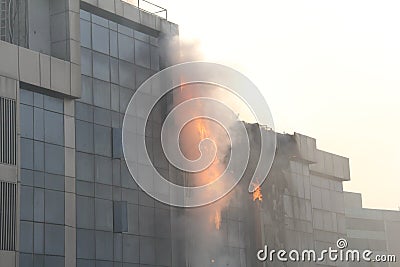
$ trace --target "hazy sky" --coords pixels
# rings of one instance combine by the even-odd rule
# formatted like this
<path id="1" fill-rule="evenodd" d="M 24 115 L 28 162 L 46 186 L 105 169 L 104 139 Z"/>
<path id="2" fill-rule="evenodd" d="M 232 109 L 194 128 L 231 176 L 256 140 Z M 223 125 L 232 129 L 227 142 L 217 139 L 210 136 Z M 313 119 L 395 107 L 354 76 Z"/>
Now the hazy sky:
<path id="1" fill-rule="evenodd" d="M 277 131 L 290 133 L 297 132 L 316 138 L 318 148 L 349 157 L 352 181 L 345 184 L 345 190 L 363 193 L 363 207 L 397 209 L 400 205 L 400 143 L 400 1 L 321 1 L 279 1 L 177 0 L 150 0 L 168 9 L 169 20 L 179 24 L 182 39 L 198 39 L 206 60 L 222 63 L 235 68 L 247 75 L 261 90 L 270 106 Z"/>

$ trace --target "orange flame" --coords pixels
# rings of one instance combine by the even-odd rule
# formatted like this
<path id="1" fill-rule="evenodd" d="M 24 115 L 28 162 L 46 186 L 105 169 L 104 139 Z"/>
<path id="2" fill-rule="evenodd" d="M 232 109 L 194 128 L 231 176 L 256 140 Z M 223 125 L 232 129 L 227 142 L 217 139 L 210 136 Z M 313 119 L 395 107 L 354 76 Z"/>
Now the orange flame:
<path id="1" fill-rule="evenodd" d="M 204 139 L 209 138 L 218 143 L 218 135 L 215 128 L 209 120 L 204 118 L 198 118 L 187 124 L 187 128 L 182 131 L 183 152 L 190 158 L 195 159 L 199 156 L 197 144 Z M 190 174 L 189 177 L 189 184 L 196 186 L 208 184 L 214 181 L 222 174 L 224 169 L 220 161 L 217 156 L 208 168 L 198 173 Z M 215 209 L 210 211 L 208 218 L 209 218 L 209 223 L 219 231 L 221 224 L 221 202 Z M 176 99 L 177 103 L 195 97 L 196 93 L 191 90 L 185 90 L 184 86 L 180 86 L 180 90 L 178 95 L 176 95 Z M 203 109 L 204 106 L 194 105 L 193 110 Z M 183 83 L 185 79 L 181 78 L 181 82 Z M 205 147 L 206 151 L 210 147 Z"/>
<path id="2" fill-rule="evenodd" d="M 263 197 L 260 187 L 258 186 L 254 192 L 253 193 L 253 201 L 260 200 L 258 201 L 262 201 Z"/>
<path id="3" fill-rule="evenodd" d="M 215 227 L 218 231 L 220 229 L 221 223 L 221 214 L 219 210 L 217 210 L 216 209 L 215 214 L 214 221 Z"/>

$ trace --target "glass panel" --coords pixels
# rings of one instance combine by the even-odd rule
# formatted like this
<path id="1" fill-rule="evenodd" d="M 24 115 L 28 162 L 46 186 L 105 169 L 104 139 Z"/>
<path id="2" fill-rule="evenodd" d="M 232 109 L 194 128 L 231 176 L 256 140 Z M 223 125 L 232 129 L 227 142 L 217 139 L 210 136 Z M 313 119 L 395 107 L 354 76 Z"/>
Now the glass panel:
<path id="1" fill-rule="evenodd" d="M 44 197 L 45 197 L 44 193 L 44 189 L 40 188 L 35 188 L 34 191 L 34 220 L 40 222 L 44 222 Z"/>
<path id="2" fill-rule="evenodd" d="M 110 81 L 110 74 L 109 57 L 105 55 L 94 52 L 93 55 L 93 77 L 106 81 Z"/>
<path id="3" fill-rule="evenodd" d="M 23 138 L 20 139 L 21 145 L 21 156 L 20 154 L 21 160 L 21 167 L 24 168 L 29 169 L 33 169 L 33 140 L 24 138 Z"/>
<path id="4" fill-rule="evenodd" d="M 136 88 L 139 88 L 140 85 L 150 77 L 152 76 L 153 72 L 151 70 L 136 66 Z"/>
<path id="5" fill-rule="evenodd" d="M 94 159 L 93 155 L 88 154 L 84 153 L 76 152 L 76 178 L 80 180 L 89 181 L 93 181 L 94 179 Z"/>
<path id="6" fill-rule="evenodd" d="M 92 182 L 88 182 L 77 180 L 76 183 L 76 194 L 85 196 L 94 197 L 95 194 L 93 193 L 95 192 L 94 183 Z"/>
<path id="7" fill-rule="evenodd" d="M 44 96 L 42 94 L 38 93 L 34 93 L 34 106 L 36 107 L 43 108 L 44 98 Z"/>
<path id="8" fill-rule="evenodd" d="M 95 159 L 95 174 L 96 182 L 112 185 L 112 163 L 111 158 L 96 156 Z"/>
<path id="9" fill-rule="evenodd" d="M 59 113 L 63 113 L 63 107 L 64 103 L 63 99 L 59 98 L 52 97 L 50 96 L 44 95 L 44 109 L 51 111 L 57 112 Z"/>
<path id="10" fill-rule="evenodd" d="M 21 176 L 21 184 L 24 185 L 28 185 L 33 186 L 34 182 L 33 173 L 33 171 L 24 169 L 21 169 L 20 178 Z"/>
<path id="11" fill-rule="evenodd" d="M 20 103 L 23 104 L 31 105 L 32 107 L 33 103 L 33 92 L 27 90 L 21 89 L 20 92 Z"/>
<path id="12" fill-rule="evenodd" d="M 127 36 L 122 34 L 118 34 L 118 40 L 119 54 L 119 58 L 133 63 L 134 61 L 134 42 L 133 38 Z"/>
<path id="13" fill-rule="evenodd" d="M 128 229 L 129 233 L 134 234 L 139 234 L 139 219 L 138 205 L 136 205 L 128 204 L 127 207 L 128 225 Z"/>
<path id="14" fill-rule="evenodd" d="M 92 43 L 93 50 L 104 53 L 105 54 L 109 54 L 109 30 L 106 28 L 93 24 L 92 27 L 92 33 L 93 45 Z"/>
<path id="15" fill-rule="evenodd" d="M 95 261 L 93 260 L 77 259 L 77 267 L 95 267 Z"/>
<path id="16" fill-rule="evenodd" d="M 94 148 L 95 154 L 111 157 L 111 128 L 97 125 L 94 125 Z"/>
<path id="17" fill-rule="evenodd" d="M 47 256 L 46 254 L 45 259 L 45 266 L 43 267 L 64 267 L 64 257 L 54 256 Z"/>
<path id="18" fill-rule="evenodd" d="M 151 69 L 157 71 L 159 70 L 159 51 L 157 47 L 151 46 Z"/>
<path id="19" fill-rule="evenodd" d="M 128 88 L 135 89 L 135 72 L 134 65 L 130 63 L 123 61 L 119 61 L 119 75 L 120 85 Z"/>
<path id="20" fill-rule="evenodd" d="M 91 230 L 77 229 L 77 236 L 76 234 L 77 240 L 77 258 L 94 259 L 95 257 L 95 235 L 93 230 Z M 91 266 L 89 265 L 81 265 L 84 266 Z"/>
<path id="21" fill-rule="evenodd" d="M 122 87 L 120 87 L 120 112 L 124 113 L 134 92 L 133 90 Z"/>
<path id="22" fill-rule="evenodd" d="M 114 260 L 117 261 L 122 261 L 122 250 L 123 252 L 122 245 L 122 234 L 114 234 Z"/>
<path id="23" fill-rule="evenodd" d="M 139 231 L 140 235 L 151 236 L 155 235 L 154 234 L 154 208 L 139 206 Z"/>
<path id="24" fill-rule="evenodd" d="M 119 111 L 119 86 L 114 84 L 111 84 L 111 109 L 115 111 Z"/>
<path id="25" fill-rule="evenodd" d="M 91 15 L 92 19 L 92 22 L 97 24 L 108 28 L 108 20 L 99 16 L 93 14 Z"/>
<path id="26" fill-rule="evenodd" d="M 64 175 L 65 168 L 64 167 L 65 161 L 64 163 L 65 154 L 64 147 L 59 146 L 45 143 L 45 170 L 46 172 L 55 174 Z"/>
<path id="27" fill-rule="evenodd" d="M 34 267 L 40 267 L 45 266 L 45 257 L 44 255 L 40 255 L 37 254 L 33 255 L 34 259 L 33 258 L 34 262 Z M 43 241 L 44 243 L 44 240 Z"/>
<path id="28" fill-rule="evenodd" d="M 80 208 L 76 208 L 77 214 L 77 227 L 82 228 L 94 229 L 94 198 L 92 198 L 81 196 L 77 196 L 76 199 L 76 206 Z"/>
<path id="29" fill-rule="evenodd" d="M 20 199 L 21 203 L 20 212 L 20 219 L 23 220 L 27 220 L 32 221 L 33 219 L 33 188 L 31 187 L 25 186 L 21 186 L 21 190 Z"/>
<path id="30" fill-rule="evenodd" d="M 65 180 L 63 175 L 47 174 L 46 172 L 45 177 L 45 187 L 46 189 L 50 189 L 64 191 L 65 184 Z"/>
<path id="31" fill-rule="evenodd" d="M 98 183 L 95 183 L 95 190 L 96 194 L 95 196 L 96 198 L 100 198 L 105 199 L 112 200 L 112 187 L 111 185 L 107 185 Z"/>
<path id="32" fill-rule="evenodd" d="M 93 124 L 78 120 L 76 120 L 76 150 L 89 153 L 93 153 Z"/>
<path id="33" fill-rule="evenodd" d="M 33 264 L 33 258 L 32 256 L 34 255 L 30 254 L 20 253 L 19 260 L 19 266 L 22 267 L 31 267 Z"/>
<path id="34" fill-rule="evenodd" d="M 94 123 L 106 126 L 111 126 L 111 112 L 110 110 L 96 107 L 94 109 Z"/>
<path id="35" fill-rule="evenodd" d="M 134 31 L 134 38 L 145 42 L 149 42 L 149 35 L 146 34 L 138 31 Z"/>
<path id="36" fill-rule="evenodd" d="M 44 174 L 43 172 L 35 171 L 34 174 L 34 184 L 36 187 L 40 187 L 44 188 Z"/>
<path id="37" fill-rule="evenodd" d="M 110 83 L 108 83 L 95 79 L 94 78 L 93 82 L 94 105 L 108 109 L 110 109 Z"/>
<path id="38" fill-rule="evenodd" d="M 80 22 L 80 30 L 81 42 L 81 46 L 89 48 L 91 48 L 91 23 L 85 20 L 81 19 Z"/>
<path id="39" fill-rule="evenodd" d="M 24 137 L 29 138 L 33 138 L 33 107 L 31 106 L 21 104 L 20 107 L 20 112 L 21 122 L 20 126 L 21 136 Z"/>
<path id="40" fill-rule="evenodd" d="M 89 122 L 93 122 L 94 111 L 93 110 L 93 106 L 82 103 L 76 102 L 75 107 L 75 111 L 76 119 L 77 119 Z"/>
<path id="41" fill-rule="evenodd" d="M 44 224 L 42 223 L 35 223 L 34 226 L 34 253 L 43 254 L 44 252 Z"/>
<path id="42" fill-rule="evenodd" d="M 64 224 L 64 192 L 55 191 L 51 190 L 45 190 L 45 222 L 48 223 Z"/>
<path id="43" fill-rule="evenodd" d="M 141 237 L 140 240 L 140 262 L 145 264 L 149 264 L 151 265 L 155 264 L 155 243 L 153 238 L 145 237 Z"/>
<path id="44" fill-rule="evenodd" d="M 88 76 L 92 76 L 92 54 L 91 50 L 83 48 L 81 48 L 81 73 Z"/>
<path id="45" fill-rule="evenodd" d="M 113 30 L 117 31 L 117 23 L 113 22 L 114 21 L 109 21 L 109 28 Z"/>
<path id="46" fill-rule="evenodd" d="M 114 217 L 113 222 L 114 232 L 118 233 L 127 232 L 128 232 L 128 220 L 127 213 L 128 215 L 127 208 L 127 202 L 125 201 L 114 201 L 113 212 Z"/>
<path id="47" fill-rule="evenodd" d="M 122 33 L 131 37 L 133 37 L 133 29 L 127 27 L 122 25 L 118 24 L 118 32 L 121 33 Z"/>
<path id="48" fill-rule="evenodd" d="M 93 89 L 92 78 L 87 76 L 82 75 L 81 77 L 82 89 L 82 93 L 81 98 L 76 101 L 78 101 L 90 104 L 94 103 L 93 102 Z"/>
<path id="49" fill-rule="evenodd" d="M 156 263 L 157 265 L 166 266 L 170 266 L 171 260 L 172 260 L 172 256 L 171 241 L 168 239 L 157 239 L 156 242 L 156 255 L 157 255 L 156 259 Z"/>
<path id="50" fill-rule="evenodd" d="M 117 32 L 111 30 L 110 33 L 110 55 L 117 58 L 118 56 L 118 36 Z"/>
<path id="51" fill-rule="evenodd" d="M 95 219 L 96 229 L 99 230 L 109 231 L 113 231 L 113 206 L 112 201 L 100 199 L 95 199 Z"/>
<path id="52" fill-rule="evenodd" d="M 119 83 L 119 77 L 118 60 L 113 58 L 110 58 L 111 75 L 111 82 L 117 84 Z"/>
<path id="53" fill-rule="evenodd" d="M 99 259 L 104 260 L 108 260 L 112 261 L 113 259 L 113 234 L 114 233 L 110 232 L 97 231 L 96 234 L 96 258 Z"/>
<path id="54" fill-rule="evenodd" d="M 44 171 L 44 144 L 43 142 L 35 141 L 34 142 L 34 170 L 40 171 Z"/>
<path id="55" fill-rule="evenodd" d="M 47 254 L 56 255 L 60 255 L 60 256 L 64 255 L 64 226 L 48 224 L 46 224 L 45 227 L 45 253 Z"/>
<path id="56" fill-rule="evenodd" d="M 63 115 L 61 114 L 48 111 L 45 111 L 44 115 L 45 119 L 45 140 L 46 142 L 55 144 L 62 145 L 64 144 L 64 122 Z"/>
<path id="57" fill-rule="evenodd" d="M 34 108 L 34 139 L 42 141 L 44 141 L 44 110 L 39 108 Z"/>
<path id="58" fill-rule="evenodd" d="M 123 235 L 123 260 L 124 262 L 133 263 L 138 263 L 139 261 L 139 239 L 137 236 L 129 235 Z"/>
<path id="59" fill-rule="evenodd" d="M 145 43 L 141 41 L 135 40 L 135 64 L 148 68 L 150 68 L 150 49 L 149 44 Z"/>
<path id="60" fill-rule="evenodd" d="M 90 13 L 81 9 L 80 12 L 80 18 L 83 19 L 90 21 L 91 20 Z"/>
<path id="61" fill-rule="evenodd" d="M 23 252 L 32 253 L 33 251 L 33 224 L 34 223 L 30 222 L 21 221 L 20 226 L 20 251 Z"/>

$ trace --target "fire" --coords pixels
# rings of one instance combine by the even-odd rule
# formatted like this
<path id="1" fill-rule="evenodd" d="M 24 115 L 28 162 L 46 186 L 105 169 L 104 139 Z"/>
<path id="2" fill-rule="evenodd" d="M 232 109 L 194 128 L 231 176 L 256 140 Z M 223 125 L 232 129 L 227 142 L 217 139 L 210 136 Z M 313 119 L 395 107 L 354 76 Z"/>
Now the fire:
<path id="1" fill-rule="evenodd" d="M 214 221 L 215 227 L 218 231 L 220 229 L 221 221 L 221 214 L 219 210 L 217 210 L 216 209 L 215 214 Z"/>
<path id="2" fill-rule="evenodd" d="M 207 132 L 206 127 L 204 121 L 203 123 L 201 119 L 200 122 L 198 125 L 198 131 L 201 139 L 203 139 L 207 138 Z"/>
<path id="3" fill-rule="evenodd" d="M 253 193 L 253 201 L 260 200 L 258 201 L 262 201 L 263 197 L 260 187 L 258 186 L 254 192 Z"/>
<path id="4" fill-rule="evenodd" d="M 218 138 L 221 134 L 211 120 L 203 118 L 198 118 L 188 123 L 186 128 L 183 129 L 181 136 L 181 140 L 183 145 L 182 148 L 183 153 L 189 158 L 193 160 L 201 156 L 199 153 L 198 144 L 203 140 L 207 138 L 211 139 L 218 148 L 218 143 L 221 139 Z M 214 181 L 223 173 L 224 169 L 223 163 L 217 156 L 208 168 L 198 173 L 188 174 L 188 183 L 192 186 L 199 186 L 208 184 Z M 221 213 L 223 202 L 218 202 L 220 203 L 210 208 L 208 215 L 205 219 L 209 219 L 209 223 L 212 228 L 219 230 L 221 226 Z M 179 93 L 175 96 L 176 104 L 195 97 L 200 96 L 196 92 L 182 86 L 180 86 Z M 199 105 L 193 105 L 193 110 L 200 110 L 206 108 Z M 209 146 L 205 146 L 205 151 L 212 148 Z M 182 77 L 180 82 L 184 83 L 184 79 Z"/>

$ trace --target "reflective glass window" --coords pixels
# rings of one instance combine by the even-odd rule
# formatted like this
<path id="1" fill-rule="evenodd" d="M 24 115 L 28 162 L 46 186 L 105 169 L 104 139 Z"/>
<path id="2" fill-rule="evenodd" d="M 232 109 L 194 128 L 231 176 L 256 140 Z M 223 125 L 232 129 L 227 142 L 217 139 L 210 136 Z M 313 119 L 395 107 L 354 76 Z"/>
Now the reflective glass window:
<path id="1" fill-rule="evenodd" d="M 109 31 L 107 28 L 94 24 L 92 26 L 92 39 L 93 41 L 92 46 L 93 50 L 106 54 L 109 54 Z"/>
<path id="2" fill-rule="evenodd" d="M 104 81 L 110 81 L 110 74 L 109 57 L 105 55 L 98 53 L 94 52 L 93 55 L 93 77 L 97 78 Z"/>

